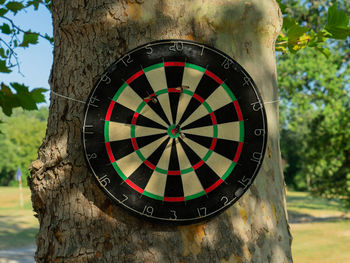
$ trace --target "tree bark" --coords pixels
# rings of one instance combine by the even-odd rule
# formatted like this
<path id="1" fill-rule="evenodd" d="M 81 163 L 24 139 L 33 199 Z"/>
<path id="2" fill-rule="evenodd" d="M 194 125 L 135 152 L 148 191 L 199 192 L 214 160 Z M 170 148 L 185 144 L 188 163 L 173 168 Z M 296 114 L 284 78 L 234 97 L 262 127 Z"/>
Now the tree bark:
<path id="1" fill-rule="evenodd" d="M 84 112 L 84 103 L 68 100 L 53 94 L 51 98 L 50 111 L 46 137 L 39 151 L 39 157 L 32 165 L 30 184 L 34 209 L 40 222 L 40 229 L 36 239 L 37 247 L 35 258 L 38 262 L 228 262 L 291 262 L 291 238 L 286 214 L 285 191 L 279 146 L 278 106 L 276 102 L 266 104 L 269 134 L 266 154 L 261 170 L 252 186 L 238 202 L 223 213 L 209 221 L 187 226 L 165 226 L 142 221 L 130 215 L 114 204 L 100 191 L 85 164 L 81 140 L 81 130 Z M 122 54 L 131 49 L 152 40 L 173 38 L 194 40 L 214 46 L 230 55 L 247 70 L 254 80 L 265 102 L 272 102 L 278 100 L 274 43 L 281 27 L 282 19 L 276 0 L 195 0 L 191 1 L 181 0 L 140 0 L 132 1 L 100 0 L 89 1 L 81 0 L 70 1 L 54 0 L 52 7 L 55 45 L 54 50 L 54 60 L 50 80 L 51 89 L 55 92 L 84 102 L 99 75 Z"/>

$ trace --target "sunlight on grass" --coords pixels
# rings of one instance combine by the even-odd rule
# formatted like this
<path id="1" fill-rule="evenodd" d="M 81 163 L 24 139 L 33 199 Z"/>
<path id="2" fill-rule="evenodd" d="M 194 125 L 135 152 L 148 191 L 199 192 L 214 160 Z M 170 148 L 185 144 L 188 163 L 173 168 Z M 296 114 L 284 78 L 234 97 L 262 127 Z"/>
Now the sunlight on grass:
<path id="1" fill-rule="evenodd" d="M 31 203 L 30 196 L 30 192 L 29 188 L 23 188 L 24 204 L 24 208 L 20 208 L 19 195 L 19 189 L 16 187 L 0 187 L 0 201 L 1 199 L 0 208 L 0 249 L 12 248 L 21 247 L 34 244 L 35 242 L 35 236 L 38 231 L 39 226 L 38 221 L 34 216 Z"/>

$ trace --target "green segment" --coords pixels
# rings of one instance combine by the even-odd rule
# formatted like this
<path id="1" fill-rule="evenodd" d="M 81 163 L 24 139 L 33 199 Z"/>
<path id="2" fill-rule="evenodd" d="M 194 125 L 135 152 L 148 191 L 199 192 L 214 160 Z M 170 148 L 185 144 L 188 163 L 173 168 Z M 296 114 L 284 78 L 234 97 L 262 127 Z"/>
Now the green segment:
<path id="1" fill-rule="evenodd" d="M 114 96 L 113 99 L 114 101 L 118 101 L 117 100 L 120 95 L 124 90 L 127 86 L 129 84 L 125 83 L 118 89 L 118 90 Z"/>
<path id="2" fill-rule="evenodd" d="M 160 68 L 164 66 L 164 64 L 162 63 L 157 63 L 159 64 L 155 64 L 148 67 L 144 69 L 144 72 L 148 72 L 154 69 Z"/>
<path id="3" fill-rule="evenodd" d="M 206 69 L 196 65 L 190 63 L 186 63 L 185 66 L 186 67 L 198 70 L 198 71 L 205 72 Z"/>
<path id="4" fill-rule="evenodd" d="M 168 133 L 169 137 L 174 138 L 175 138 L 179 137 L 181 130 L 180 128 L 179 131 L 174 135 L 172 132 L 172 130 L 176 128 L 176 125 L 174 124 L 172 125 L 168 128 Z"/>
<path id="5" fill-rule="evenodd" d="M 148 192 L 144 190 L 142 194 L 151 198 L 158 200 L 163 200 L 163 197 L 161 196 L 156 195 Z"/>
<path id="6" fill-rule="evenodd" d="M 168 93 L 168 89 L 164 89 L 160 90 L 155 93 L 157 96 L 160 95 L 167 93 Z"/>
<path id="7" fill-rule="evenodd" d="M 218 137 L 218 129 L 217 125 L 213 125 L 213 137 L 216 138 Z"/>
<path id="8" fill-rule="evenodd" d="M 235 161 L 234 163 L 233 161 L 230 166 L 223 176 L 221 178 L 224 182 L 225 180 L 231 173 L 236 165 Z"/>
<path id="9" fill-rule="evenodd" d="M 185 169 L 184 169 L 179 172 L 182 174 L 184 174 L 194 171 L 192 167 L 190 167 Z"/>
<path id="10" fill-rule="evenodd" d="M 131 125 L 130 131 L 131 133 L 131 138 L 135 138 L 135 125 Z"/>
<path id="11" fill-rule="evenodd" d="M 109 142 L 109 121 L 105 121 L 104 130 L 104 132 L 105 142 Z"/>
<path id="12" fill-rule="evenodd" d="M 194 93 L 192 91 L 184 89 L 182 92 L 185 94 L 192 96 L 193 96 Z"/>
<path id="13" fill-rule="evenodd" d="M 140 159 L 144 162 L 146 159 L 143 155 L 140 150 L 137 150 L 136 153 Z"/>
<path id="14" fill-rule="evenodd" d="M 228 86 L 224 83 L 221 84 L 221 85 L 225 90 L 228 95 L 229 95 L 233 102 L 234 101 L 236 100 L 236 98 Z"/>
<path id="15" fill-rule="evenodd" d="M 203 158 L 203 161 L 206 162 L 209 158 L 211 156 L 212 152 L 210 149 Z"/>
<path id="16" fill-rule="evenodd" d="M 199 197 L 205 195 L 205 193 L 206 192 L 202 191 L 198 193 L 193 195 L 185 196 L 185 200 L 187 201 L 188 200 L 194 199 Z"/>
<path id="17" fill-rule="evenodd" d="M 155 171 L 156 171 L 163 174 L 168 174 L 168 171 L 160 168 L 159 167 L 155 167 Z"/>
<path id="18" fill-rule="evenodd" d="M 142 101 L 142 102 L 138 107 L 136 110 L 137 113 L 140 113 L 142 109 L 147 103 L 144 101 Z"/>
<path id="19" fill-rule="evenodd" d="M 239 138 L 240 142 L 242 142 L 244 141 L 244 131 L 245 133 L 244 128 L 244 121 L 240 121 L 240 125 L 239 123 L 240 127 L 240 140 Z"/>
<path id="20" fill-rule="evenodd" d="M 127 178 L 122 171 L 121 171 L 116 162 L 112 163 L 112 164 L 114 168 L 122 179 L 125 181 Z"/>
<path id="21" fill-rule="evenodd" d="M 205 108 L 206 108 L 209 113 L 213 112 L 212 111 L 212 110 L 208 103 L 204 101 L 203 104 Z"/>

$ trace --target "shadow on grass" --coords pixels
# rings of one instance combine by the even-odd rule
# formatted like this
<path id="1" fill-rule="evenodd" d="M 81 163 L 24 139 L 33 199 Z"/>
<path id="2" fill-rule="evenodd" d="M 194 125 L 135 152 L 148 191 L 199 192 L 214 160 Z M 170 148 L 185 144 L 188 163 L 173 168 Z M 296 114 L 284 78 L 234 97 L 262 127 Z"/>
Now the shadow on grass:
<path id="1" fill-rule="evenodd" d="M 288 210 L 288 213 L 289 223 L 293 224 L 304 223 L 326 222 L 334 222 L 338 221 L 349 220 L 350 218 L 350 217 L 345 216 L 343 215 L 337 216 L 333 216 L 317 217 L 310 214 L 297 212 L 295 211 Z"/>
<path id="2" fill-rule="evenodd" d="M 28 225 L 28 223 L 21 219 L 19 214 L 19 217 L 9 216 L 0 216 L 0 250 L 2 249 L 15 248 L 22 247 L 35 244 L 35 237 L 38 231 L 38 228 L 33 226 Z"/>

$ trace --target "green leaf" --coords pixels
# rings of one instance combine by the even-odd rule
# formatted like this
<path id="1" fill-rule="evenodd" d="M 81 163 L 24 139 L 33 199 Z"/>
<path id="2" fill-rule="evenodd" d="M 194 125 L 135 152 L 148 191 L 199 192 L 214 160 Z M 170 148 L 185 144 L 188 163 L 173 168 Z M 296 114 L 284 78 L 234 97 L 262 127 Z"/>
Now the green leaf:
<path id="1" fill-rule="evenodd" d="M 0 0 L 0 3 L 1 5 L 5 3 L 6 0 Z"/>
<path id="2" fill-rule="evenodd" d="M 12 31 L 9 25 L 5 23 L 4 22 L 2 26 L 0 26 L 0 31 L 1 29 L 2 33 L 6 34 L 10 34 Z"/>
<path id="3" fill-rule="evenodd" d="M 337 9 L 337 5 L 335 4 L 329 8 L 327 15 L 327 23 L 325 27 L 325 30 L 331 35 L 328 37 L 335 39 L 343 39 L 345 40 L 349 35 L 350 37 L 350 27 L 348 27 L 349 22 L 349 18 L 345 12 Z"/>
<path id="4" fill-rule="evenodd" d="M 26 32 L 23 37 L 23 42 L 19 45 L 22 47 L 28 47 L 30 43 L 31 44 L 37 44 L 38 42 L 38 34 L 30 32 Z"/>
<path id="5" fill-rule="evenodd" d="M 15 14 L 19 11 L 25 7 L 21 2 L 13 1 L 9 2 L 6 5 L 7 8 Z"/>
<path id="6" fill-rule="evenodd" d="M 7 67 L 6 62 L 5 60 L 4 60 L 0 60 L 0 72 L 3 73 L 9 73 L 12 71 Z"/>
<path id="7" fill-rule="evenodd" d="M 36 103 L 36 102 L 32 97 L 28 89 L 28 87 L 23 84 L 15 83 L 17 82 L 13 82 L 9 84 L 12 88 L 16 90 L 16 96 L 20 105 L 23 109 L 30 110 L 34 110 L 38 109 Z"/>
<path id="8" fill-rule="evenodd" d="M 47 89 L 41 88 L 37 88 L 32 90 L 31 91 L 30 93 L 32 98 L 36 103 L 46 102 L 45 97 L 43 93 L 44 93 L 48 90 Z"/>
<path id="9" fill-rule="evenodd" d="M 296 26 L 297 26 L 297 24 L 295 20 L 291 18 L 286 16 L 286 17 L 283 18 L 283 30 L 284 28 L 287 32 L 291 27 Z"/>
<path id="10" fill-rule="evenodd" d="M 27 4 L 27 7 L 33 5 L 34 6 L 34 10 L 38 10 L 39 4 L 43 1 L 39 0 L 33 0 L 31 2 L 30 0 Z"/>
<path id="11" fill-rule="evenodd" d="M 2 8 L 0 10 L 0 16 L 3 17 L 8 11 L 8 9 Z"/>
<path id="12" fill-rule="evenodd" d="M 0 48 L 0 56 L 3 58 L 8 58 L 5 54 L 5 50 L 2 48 Z"/>

